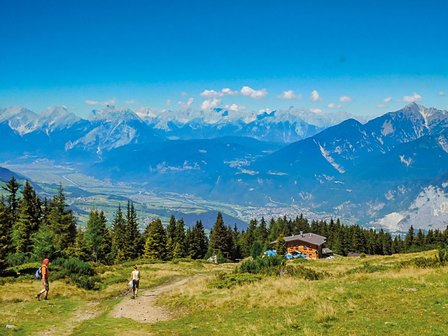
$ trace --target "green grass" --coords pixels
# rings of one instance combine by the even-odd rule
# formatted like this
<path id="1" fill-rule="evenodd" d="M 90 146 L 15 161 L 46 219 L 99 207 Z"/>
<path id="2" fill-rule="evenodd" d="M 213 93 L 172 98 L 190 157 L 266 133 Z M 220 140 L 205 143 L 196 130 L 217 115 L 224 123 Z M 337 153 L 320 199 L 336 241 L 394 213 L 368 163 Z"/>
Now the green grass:
<path id="1" fill-rule="evenodd" d="M 294 267 L 304 267 L 326 275 L 321 280 L 306 280 L 299 276 L 286 276 L 282 277 L 241 274 L 232 274 L 235 265 L 211 265 L 198 262 L 155 263 L 144 264 L 139 261 L 143 287 L 150 288 L 179 277 L 195 276 L 187 284 L 158 298 L 157 303 L 167 306 L 176 317 L 172 320 L 146 324 L 123 318 L 112 318 L 109 313 L 121 299 L 133 263 L 123 265 L 97 268 L 103 280 L 103 288 L 96 292 L 82 290 L 59 281 L 53 284 L 49 302 L 38 302 L 31 298 L 39 286 L 36 281 L 24 280 L 0 286 L 0 334 L 8 334 L 4 328 L 7 323 L 17 325 L 16 331 L 8 331 L 12 335 L 29 335 L 36 331 L 50 326 L 59 335 L 255 335 L 438 335 L 446 335 L 448 303 L 448 267 L 422 268 L 410 262 L 416 258 L 433 257 L 433 252 L 383 257 L 351 258 L 339 258 L 328 260 L 307 261 L 299 264 L 289 263 Z M 83 310 L 95 313 L 90 318 L 80 319 Z"/>

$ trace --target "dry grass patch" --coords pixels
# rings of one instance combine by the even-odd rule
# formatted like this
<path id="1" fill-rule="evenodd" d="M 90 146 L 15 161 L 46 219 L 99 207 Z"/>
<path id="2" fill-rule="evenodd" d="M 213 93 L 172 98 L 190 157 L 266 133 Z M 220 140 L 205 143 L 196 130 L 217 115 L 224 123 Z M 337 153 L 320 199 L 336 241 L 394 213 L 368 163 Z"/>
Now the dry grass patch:
<path id="1" fill-rule="evenodd" d="M 332 321 L 336 319 L 336 310 L 333 305 L 329 302 L 323 301 L 319 301 L 315 306 L 315 318 L 318 323 L 323 323 Z"/>

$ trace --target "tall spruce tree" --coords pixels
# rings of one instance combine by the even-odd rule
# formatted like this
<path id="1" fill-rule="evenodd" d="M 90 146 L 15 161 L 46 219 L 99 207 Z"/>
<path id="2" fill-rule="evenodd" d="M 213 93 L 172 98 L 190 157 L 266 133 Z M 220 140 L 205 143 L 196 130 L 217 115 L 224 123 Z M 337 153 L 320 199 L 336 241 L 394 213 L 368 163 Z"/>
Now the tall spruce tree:
<path id="1" fill-rule="evenodd" d="M 120 204 L 114 218 L 112 228 L 112 237 L 113 235 L 112 244 L 112 252 L 113 258 L 115 263 L 120 263 L 126 259 L 125 253 L 126 249 L 126 222 L 123 216 L 123 214 Z"/>
<path id="2" fill-rule="evenodd" d="M 107 263 L 109 255 L 111 251 L 111 243 L 108 230 L 106 224 L 106 219 L 103 211 L 98 211 L 94 210 L 90 212 L 89 219 L 87 223 L 85 236 L 86 236 L 87 247 L 92 260 L 96 262 Z"/>
<path id="3" fill-rule="evenodd" d="M 166 229 L 167 239 L 167 253 L 166 258 L 169 260 L 173 259 L 173 252 L 175 248 L 176 240 L 176 219 L 174 215 L 171 215 L 169 222 Z"/>
<path id="4" fill-rule="evenodd" d="M 144 257 L 153 259 L 166 260 L 166 233 L 164 228 L 160 219 L 156 219 L 149 223 L 147 228 L 148 235 L 145 244 Z"/>
<path id="5" fill-rule="evenodd" d="M 76 238 L 73 251 L 74 251 L 74 256 L 79 259 L 86 261 L 90 260 L 91 256 L 90 254 L 90 250 L 88 246 L 86 235 L 82 228 L 78 228 L 77 231 Z"/>
<path id="6" fill-rule="evenodd" d="M 58 251 L 64 255 L 70 255 L 70 249 L 73 248 L 76 237 L 76 219 L 71 209 L 67 209 L 66 199 L 61 184 L 58 189 L 57 195 L 53 198 L 49 204 L 48 217 L 46 218 L 48 227 L 53 232 L 54 245 Z"/>
<path id="7" fill-rule="evenodd" d="M 175 234 L 174 247 L 172 254 L 173 258 L 181 258 L 186 257 L 186 247 L 185 242 L 186 238 L 185 233 L 185 226 L 184 221 L 182 218 L 177 221 L 176 226 Z"/>
<path id="8" fill-rule="evenodd" d="M 12 237 L 14 249 L 16 253 L 27 253 L 32 251 L 33 246 L 31 236 L 36 233 L 39 227 L 42 215 L 41 202 L 30 183 L 26 180 L 23 191 L 23 196 L 19 203 L 18 216 L 17 220 L 13 225 Z"/>
<path id="9" fill-rule="evenodd" d="M 227 258 L 231 257 L 232 251 L 232 234 L 224 224 L 223 218 L 221 212 L 219 212 L 215 223 L 212 230 L 209 246 L 214 254 L 220 254 Z"/>
<path id="10" fill-rule="evenodd" d="M 142 252 L 142 240 L 141 235 L 138 229 L 138 225 L 137 216 L 134 205 L 131 201 L 128 201 L 127 207 L 126 218 L 126 228 L 125 232 L 126 242 L 124 253 L 125 255 L 125 259 L 135 259 L 141 256 Z"/>
<path id="11" fill-rule="evenodd" d="M 33 251 L 32 253 L 35 259 L 39 260 L 39 261 L 45 258 L 49 258 L 51 260 L 61 256 L 60 246 L 58 248 L 55 244 L 56 239 L 55 239 L 53 231 L 49 229 L 48 225 L 41 225 L 38 231 L 32 236 L 33 242 Z"/>
<path id="12" fill-rule="evenodd" d="M 6 259 L 10 251 L 11 247 L 11 222 L 9 218 L 9 212 L 7 207 L 2 196 L 0 200 L 0 271 L 6 267 Z"/>
<path id="13" fill-rule="evenodd" d="M 12 227 L 13 225 L 16 221 L 18 216 L 19 200 L 18 194 L 20 186 L 15 177 L 13 175 L 4 187 L 1 187 L 7 192 L 7 196 L 9 216 L 8 215 L 10 222 L 11 220 L 10 226 Z"/>
<path id="14" fill-rule="evenodd" d="M 190 242 L 188 246 L 189 252 L 189 256 L 193 259 L 203 259 L 207 253 L 208 245 L 207 237 L 206 237 L 203 225 L 201 221 L 197 221 L 195 225 L 191 231 L 191 235 Z"/>

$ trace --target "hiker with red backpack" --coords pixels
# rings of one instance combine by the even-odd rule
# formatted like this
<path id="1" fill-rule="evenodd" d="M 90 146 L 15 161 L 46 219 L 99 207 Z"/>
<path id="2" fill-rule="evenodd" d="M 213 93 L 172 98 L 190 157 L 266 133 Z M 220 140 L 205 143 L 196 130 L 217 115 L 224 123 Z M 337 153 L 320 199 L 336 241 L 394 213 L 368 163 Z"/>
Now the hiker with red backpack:
<path id="1" fill-rule="evenodd" d="M 45 258 L 42 262 L 42 264 L 38 271 L 37 270 L 36 275 L 40 275 L 41 280 L 43 287 L 43 288 L 36 296 L 37 299 L 40 300 L 41 295 L 45 293 L 45 295 L 44 300 L 48 300 L 49 284 L 48 280 L 49 272 L 48 266 L 50 262 L 48 258 Z"/>

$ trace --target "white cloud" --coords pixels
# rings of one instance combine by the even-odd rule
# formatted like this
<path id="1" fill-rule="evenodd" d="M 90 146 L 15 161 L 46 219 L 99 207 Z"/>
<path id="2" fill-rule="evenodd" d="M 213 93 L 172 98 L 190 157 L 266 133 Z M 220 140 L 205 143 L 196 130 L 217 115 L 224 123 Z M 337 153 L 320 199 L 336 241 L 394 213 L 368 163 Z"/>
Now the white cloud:
<path id="1" fill-rule="evenodd" d="M 443 91 L 439 91 L 438 94 L 438 96 L 444 96 L 447 94 Z"/>
<path id="2" fill-rule="evenodd" d="M 381 103 L 377 105 L 377 107 L 383 109 L 383 108 L 387 108 L 387 104 Z"/>
<path id="3" fill-rule="evenodd" d="M 415 92 L 414 91 L 413 95 L 409 96 L 405 96 L 403 97 L 403 101 L 408 102 L 406 103 L 411 103 L 419 101 L 422 99 L 422 96 Z"/>
<path id="4" fill-rule="evenodd" d="M 384 103 L 388 103 L 392 101 L 393 98 L 389 96 L 389 97 L 384 98 L 383 101 Z"/>
<path id="5" fill-rule="evenodd" d="M 201 94 L 201 96 L 211 98 L 219 98 L 225 96 L 229 96 L 236 95 L 240 92 L 232 90 L 229 88 L 224 88 L 220 90 L 222 91 L 210 90 L 204 90 Z"/>
<path id="6" fill-rule="evenodd" d="M 201 110 L 209 110 L 215 108 L 221 104 L 221 100 L 216 98 L 211 98 L 213 99 L 208 99 L 203 101 L 201 105 Z"/>
<path id="7" fill-rule="evenodd" d="M 280 99 L 291 100 L 301 98 L 301 95 L 297 95 L 293 90 L 285 90 L 279 97 Z"/>
<path id="8" fill-rule="evenodd" d="M 310 111 L 314 113 L 319 114 L 323 112 L 321 109 L 315 108 L 310 108 Z"/>
<path id="9" fill-rule="evenodd" d="M 321 100 L 321 97 L 318 91 L 316 90 L 314 90 L 311 92 L 310 99 L 315 102 Z"/>
<path id="10" fill-rule="evenodd" d="M 178 104 L 181 109 L 185 110 L 191 107 L 191 106 L 194 102 L 194 98 L 192 98 L 190 97 L 186 102 L 180 101 L 178 101 Z"/>
<path id="11" fill-rule="evenodd" d="M 223 88 L 221 91 L 221 93 L 225 96 L 231 96 L 238 95 L 239 93 L 239 92 L 235 90 L 231 90 L 230 88 Z"/>
<path id="12" fill-rule="evenodd" d="M 137 103 L 134 99 L 128 99 L 130 100 L 126 100 L 125 103 L 125 104 L 129 105 L 133 105 Z"/>
<path id="13" fill-rule="evenodd" d="M 351 102 L 352 100 L 352 98 L 348 96 L 342 96 L 338 99 L 342 102 Z"/>
<path id="14" fill-rule="evenodd" d="M 244 109 L 245 109 L 245 107 L 240 105 L 235 104 L 231 104 L 229 105 L 225 105 L 224 108 L 230 111 L 234 112 L 238 112 Z"/>
<path id="15" fill-rule="evenodd" d="M 241 94 L 245 96 L 247 96 L 254 99 L 259 99 L 265 97 L 267 94 L 268 93 L 266 89 L 264 89 L 256 90 L 248 86 L 243 86 L 240 91 Z"/>
<path id="16" fill-rule="evenodd" d="M 340 104 L 331 103 L 327 105 L 329 109 L 330 108 L 334 109 L 338 109 L 342 108 L 342 105 Z"/>
<path id="17" fill-rule="evenodd" d="M 112 99 L 104 101 L 92 100 L 85 100 L 85 104 L 90 105 L 115 105 L 117 99 L 113 98 Z"/>

